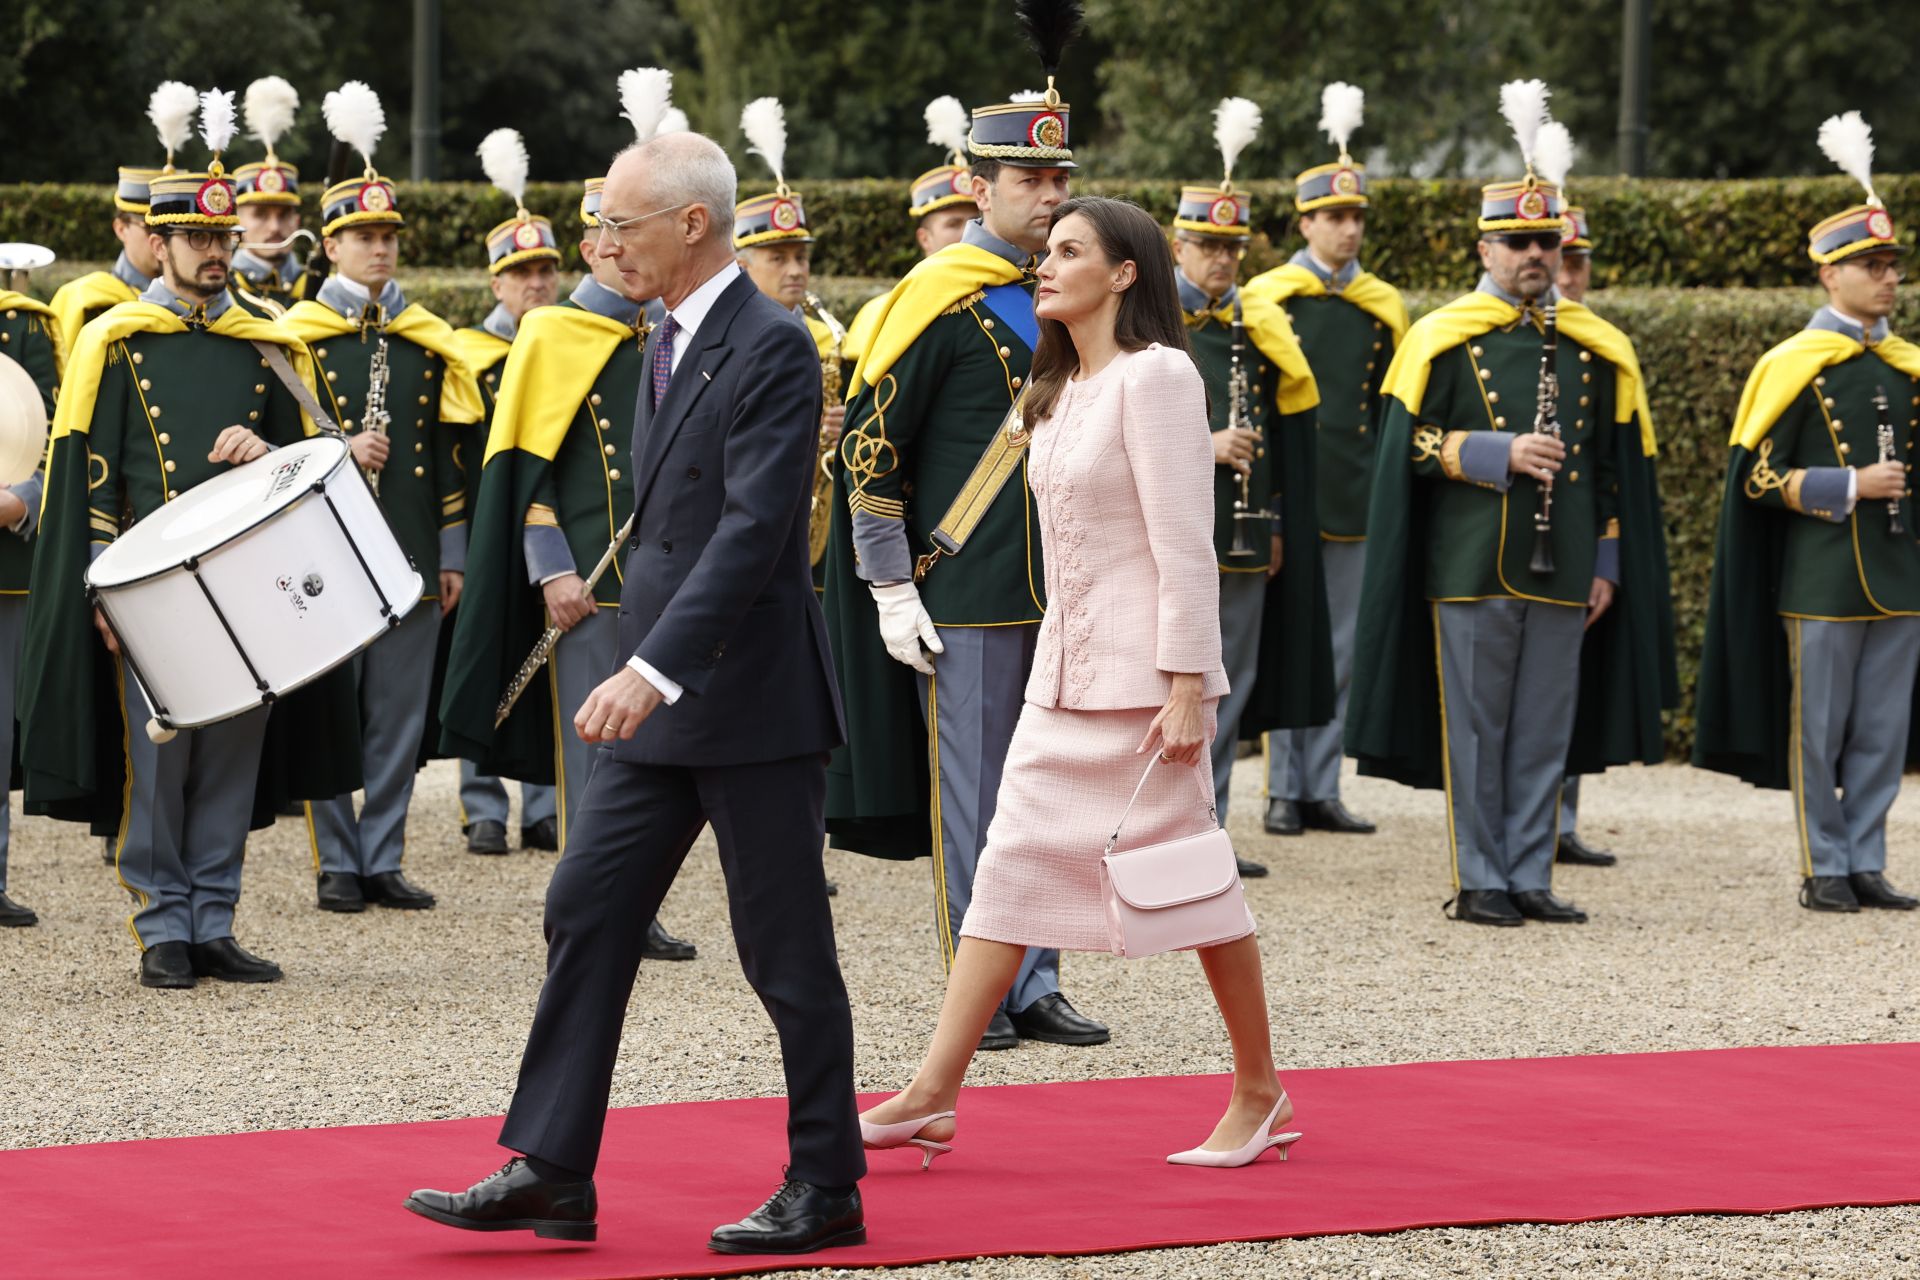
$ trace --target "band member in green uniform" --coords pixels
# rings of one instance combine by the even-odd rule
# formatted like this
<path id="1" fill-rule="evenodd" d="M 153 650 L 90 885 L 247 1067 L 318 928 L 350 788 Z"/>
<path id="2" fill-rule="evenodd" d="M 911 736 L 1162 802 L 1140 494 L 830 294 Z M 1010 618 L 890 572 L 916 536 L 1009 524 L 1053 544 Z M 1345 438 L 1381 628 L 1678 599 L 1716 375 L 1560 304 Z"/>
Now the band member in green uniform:
<path id="1" fill-rule="evenodd" d="M 980 214 L 973 196 L 966 147 L 970 119 L 966 107 L 955 97 L 943 96 L 928 103 L 924 113 L 928 129 L 928 141 L 944 149 L 949 161 L 918 176 L 910 186 L 908 216 L 914 221 L 916 242 L 924 258 L 961 239 L 966 224 Z M 841 352 L 850 369 L 867 349 L 891 290 L 866 301 L 849 324 Z"/>
<path id="2" fill-rule="evenodd" d="M 1251 234 L 1251 198 L 1232 184 L 1233 165 L 1260 128 L 1260 108 L 1245 98 L 1225 98 L 1215 110 L 1216 134 L 1227 176 L 1220 184 L 1184 186 L 1174 218 L 1173 246 L 1178 290 L 1197 365 L 1207 386 L 1215 462 L 1215 540 L 1220 574 L 1220 620 L 1229 691 L 1220 701 L 1218 733 L 1211 747 L 1216 812 L 1225 815 L 1238 740 L 1276 725 L 1308 722 L 1317 674 L 1322 716 L 1330 714 L 1332 662 L 1321 580 L 1313 485 L 1314 426 L 1319 391 L 1283 308 L 1272 301 L 1244 299 L 1235 281 Z M 1301 714 L 1289 719 L 1269 703 L 1260 716 L 1247 716 L 1258 683 L 1297 691 Z M 1284 575 L 1273 591 L 1286 607 L 1287 624 L 1265 628 L 1270 583 Z M 1265 876 L 1267 867 L 1241 856 L 1242 876 Z"/>
<path id="3" fill-rule="evenodd" d="M 496 404 L 501 370 L 522 319 L 534 308 L 552 304 L 556 298 L 560 254 L 550 219 L 528 213 L 523 202 L 529 164 L 524 142 L 516 130 L 499 129 L 484 138 L 478 151 L 488 179 L 515 201 L 515 216 L 489 230 L 486 242 L 490 287 L 496 303 L 479 326 L 457 330 L 456 337 L 465 363 L 478 381 L 486 413 L 456 449 L 471 511 L 475 507 L 481 466 Z M 460 798 L 461 827 L 470 853 L 495 855 L 507 853 L 508 793 L 500 778 L 481 772 L 471 759 L 460 758 Z M 556 794 L 551 784 L 521 782 L 521 847 L 556 852 L 560 847 Z M 458 612 L 443 622 L 443 645 L 457 624 Z"/>
<path id="4" fill-rule="evenodd" d="M 127 929 L 141 950 L 140 981 L 151 988 L 191 988 L 200 976 L 239 982 L 275 982 L 282 970 L 239 947 L 232 936 L 245 841 L 255 809 L 270 710 L 263 708 L 155 743 L 142 729 L 151 712 L 119 656 L 118 643 L 82 589 L 86 565 L 131 526 L 194 486 L 304 435 L 299 405 L 252 344 L 282 346 L 303 378 L 312 375 L 306 350 L 293 331 L 239 307 L 228 290 L 235 219 L 233 188 L 218 159 L 233 130 L 232 94 L 204 94 L 203 135 L 215 156 L 207 172 L 171 172 L 152 178 L 145 221 L 161 274 L 137 300 L 118 305 L 84 327 L 68 360 L 49 455 L 21 662 L 37 676 L 18 687 L 27 811 L 112 824 L 118 879 L 134 899 Z M 337 761 L 330 741 L 309 740 L 310 768 L 325 769 Z M 103 680 L 89 656 L 109 653 Z"/>
<path id="5" fill-rule="evenodd" d="M 1365 169 L 1350 156 L 1347 145 L 1364 118 L 1364 93 L 1359 87 L 1337 82 L 1323 88 L 1320 126 L 1337 150 L 1337 160 L 1309 168 L 1296 177 L 1295 206 L 1305 244 L 1288 262 L 1248 283 L 1246 297 L 1286 309 L 1320 388 L 1313 485 L 1318 521 L 1316 536 L 1324 568 L 1324 606 L 1330 622 L 1335 702 L 1332 717 L 1317 725 L 1267 735 L 1265 831 L 1294 836 L 1306 828 L 1361 834 L 1373 832 L 1373 824 L 1348 812 L 1340 797 L 1345 711 L 1351 679 L 1356 620 L 1366 555 L 1366 517 L 1380 413 L 1380 388 L 1393 353 L 1409 322 L 1399 291 L 1359 265 L 1370 201 Z M 1283 611 L 1268 622 L 1283 627 L 1298 611 Z"/>
<path id="6" fill-rule="evenodd" d="M 968 223 L 963 239 L 920 262 L 895 288 L 855 374 L 839 455 L 825 602 L 850 739 L 829 770 L 828 828 L 834 847 L 894 858 L 933 854 L 936 932 L 950 964 L 1033 658 L 1044 605 L 1037 520 L 1025 480 L 1024 433 L 1003 430 L 1025 382 L 1037 336 L 1031 290 L 1053 210 L 1070 195 L 1069 107 L 1052 86 L 1061 47 L 1035 40 L 1049 78 L 1047 92 L 975 109 L 969 142 L 979 219 Z M 986 1048 L 1012 1048 L 1021 1036 L 1080 1046 L 1106 1042 L 1108 1028 L 1076 1012 L 1059 990 L 1057 951 L 1032 949 L 981 1044 Z M 990 475 L 967 504 L 956 501 L 988 454 Z"/>
<path id="7" fill-rule="evenodd" d="M 0 575 L 0 736 L 0 758 L 12 759 L 15 734 L 15 684 L 25 627 L 34 539 L 41 513 L 44 474 L 39 472 L 0 491 Z M 61 355 L 54 314 L 49 306 L 12 289 L 0 289 L 0 359 L 17 365 L 33 389 L 28 402 L 8 407 L 7 412 L 26 415 L 37 409 L 49 423 L 53 419 L 60 375 Z M 0 810 L 0 927 L 32 926 L 38 921 L 36 913 L 7 895 L 11 828 L 10 807 Z M 17 377 L 8 379 L 10 396 Z"/>
<path id="8" fill-rule="evenodd" d="M 616 265 L 599 253 L 602 177 L 587 179 L 581 204 L 581 257 L 589 272 L 559 305 L 527 310 L 488 392 L 490 429 L 475 497 L 467 592 L 457 615 L 440 711 L 442 747 L 499 774 L 554 782 L 562 851 L 595 761 L 596 748 L 571 730 L 574 714 L 617 663 L 617 618 L 621 578 L 619 555 L 590 590 L 585 581 L 632 513 L 633 491 L 627 468 L 640 391 L 647 378 L 644 345 L 649 328 L 666 314 L 658 301 L 628 298 Z M 637 145 L 673 128 L 669 72 L 644 67 L 623 73 L 619 83 L 626 116 L 635 126 Z M 544 669 L 533 673 L 507 719 L 495 728 L 496 707 L 548 625 L 562 630 Z M 648 924 L 643 959 L 692 960 L 696 946 L 672 936 L 655 919 Z"/>
<path id="9" fill-rule="evenodd" d="M 1823 151 L 1865 188 L 1866 200 L 1820 221 L 1809 233 L 1808 250 L 1828 299 L 1803 329 L 1762 356 L 1747 381 L 1736 417 L 1714 562 L 1706 635 L 1697 686 L 1695 764 L 1794 794 L 1793 829 L 1803 908 L 1853 913 L 1864 907 L 1912 911 L 1920 902 L 1887 880 L 1886 816 L 1917 753 L 1912 727 L 1916 663 L 1920 661 L 1920 524 L 1910 495 L 1915 436 L 1920 427 L 1920 348 L 1889 332 L 1905 247 L 1872 184 L 1872 131 L 1857 111 L 1825 121 L 1819 138 Z"/>
<path id="10" fill-rule="evenodd" d="M 1559 186 L 1571 153 L 1535 158 L 1548 92 L 1538 80 L 1504 85 L 1500 100 L 1528 168 L 1523 181 L 1490 183 L 1481 193 L 1480 288 L 1414 323 L 1388 371 L 1369 519 L 1347 744 L 1364 772 L 1445 791 L 1457 920 L 1490 925 L 1584 922 L 1586 913 L 1551 893 L 1558 795 L 1565 774 L 1664 756 L 1660 711 L 1673 690 L 1672 629 L 1645 388 L 1631 344 L 1618 330 L 1553 291 L 1563 221 Z"/>
<path id="11" fill-rule="evenodd" d="M 284 307 L 308 296 L 308 283 L 297 251 L 301 217 L 298 168 L 278 158 L 274 145 L 292 126 L 299 103 L 297 91 L 280 76 L 267 76 L 250 84 L 242 101 L 249 134 L 265 146 L 266 159 L 239 166 L 234 172 L 238 212 L 244 242 L 234 255 L 234 284 L 256 297 Z"/>
<path id="12" fill-rule="evenodd" d="M 72 351 L 83 326 L 113 306 L 138 299 L 161 270 L 149 246 L 151 242 L 145 220 L 149 205 L 149 184 L 152 178 L 171 167 L 174 153 L 192 138 L 192 118 L 199 102 L 195 91 L 185 84 L 167 80 L 150 95 L 148 114 L 167 157 L 165 169 L 120 165 L 114 199 L 113 233 L 123 248 L 110 269 L 76 277 L 57 289 L 50 300 L 62 349 Z"/>
<path id="13" fill-rule="evenodd" d="M 333 269 L 314 299 L 296 303 L 285 321 L 311 348 L 331 405 L 397 536 L 424 580 L 421 606 L 353 662 L 359 685 L 365 804 L 357 817 L 351 793 L 306 806 L 321 910 L 356 912 L 370 902 L 406 910 L 431 908 L 435 898 L 403 876 L 404 828 L 425 732 L 440 617 L 458 604 L 465 562 L 467 522 L 465 485 L 454 450 L 483 412 L 474 378 L 460 358 L 454 332 L 446 322 L 418 304 L 408 304 L 394 278 L 402 218 L 391 183 L 374 170 L 371 155 L 385 124 L 378 98 L 361 82 L 349 82 L 326 97 L 325 112 L 331 131 L 365 158 L 366 173 L 330 188 L 322 198 L 323 243 Z"/>

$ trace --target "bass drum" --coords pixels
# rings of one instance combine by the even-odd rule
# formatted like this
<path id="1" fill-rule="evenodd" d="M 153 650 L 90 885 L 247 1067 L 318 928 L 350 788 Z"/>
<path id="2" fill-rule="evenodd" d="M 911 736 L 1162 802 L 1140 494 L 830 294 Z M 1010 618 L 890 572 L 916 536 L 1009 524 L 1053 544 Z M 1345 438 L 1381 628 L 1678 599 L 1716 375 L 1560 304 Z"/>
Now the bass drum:
<path id="1" fill-rule="evenodd" d="M 21 364 L 8 355 L 0 354 L 0 485 L 18 485 L 35 474 L 45 454 L 48 437 L 48 419 L 39 387 Z"/>
<path id="2" fill-rule="evenodd" d="M 401 548 L 341 438 L 315 437 L 278 449 L 189 490 L 133 526 L 93 562 L 86 579 L 152 708 L 159 730 L 202 726 L 243 714 L 318 678 L 358 653 L 400 622 L 420 599 L 422 580 Z"/>

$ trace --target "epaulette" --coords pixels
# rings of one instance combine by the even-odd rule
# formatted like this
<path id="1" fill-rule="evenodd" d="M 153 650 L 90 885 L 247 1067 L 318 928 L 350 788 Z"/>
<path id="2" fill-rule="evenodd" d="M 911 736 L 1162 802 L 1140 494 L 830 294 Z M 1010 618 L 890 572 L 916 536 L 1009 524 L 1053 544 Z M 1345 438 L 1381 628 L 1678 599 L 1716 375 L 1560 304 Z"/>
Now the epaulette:
<path id="1" fill-rule="evenodd" d="M 943 316 L 959 314 L 963 311 L 967 310 L 984 301 L 986 291 L 980 290 L 972 293 L 950 305 L 941 313 Z"/>

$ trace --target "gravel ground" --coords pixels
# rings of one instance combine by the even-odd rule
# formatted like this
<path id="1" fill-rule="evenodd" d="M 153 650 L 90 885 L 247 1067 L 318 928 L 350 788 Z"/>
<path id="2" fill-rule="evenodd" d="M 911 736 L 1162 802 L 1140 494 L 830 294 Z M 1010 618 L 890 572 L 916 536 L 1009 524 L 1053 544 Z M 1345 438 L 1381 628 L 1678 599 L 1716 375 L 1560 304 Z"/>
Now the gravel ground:
<path id="1" fill-rule="evenodd" d="M 1624 854 L 1614 870 L 1560 869 L 1555 887 L 1594 914 L 1587 927 L 1470 928 L 1442 919 L 1448 869 L 1441 797 L 1362 779 L 1350 780 L 1347 802 L 1382 825 L 1377 837 L 1268 838 L 1258 830 L 1258 761 L 1241 762 L 1230 826 L 1239 847 L 1275 870 L 1247 887 L 1260 927 L 1283 1069 L 1446 1059 L 1913 1039 L 1920 1014 L 1914 983 L 1920 915 L 1816 916 L 1798 909 L 1788 799 L 1685 768 L 1635 769 L 1588 782 L 1583 835 Z M 540 902 L 553 855 L 467 856 L 457 830 L 454 768 L 442 761 L 422 774 L 410 829 L 408 874 L 441 896 L 435 912 L 318 913 L 304 824 L 289 818 L 253 839 L 237 932 L 242 943 L 286 967 L 284 984 L 159 993 L 138 987 L 123 895 L 81 828 L 14 816 L 11 892 L 43 915 L 38 929 L 0 931 L 1 1007 L 0 1148 L 499 1113 L 505 1104 L 541 977 Z M 1443 1229 L 1072 1259 L 990 1260 L 903 1269 L 901 1277 L 1355 1276 L 1908 1276 L 1920 1274 L 1920 1207 L 1476 1229 Z M 780 1093 L 773 1035 L 732 958 L 720 875 L 704 836 L 662 911 L 670 929 L 702 945 L 698 962 L 645 966 L 615 1082 L 615 1106 Z M 855 1013 L 860 1088 L 886 1090 L 906 1081 L 933 1024 L 941 994 L 926 865 L 884 863 L 833 853 L 836 922 Z M 1041 1046 L 982 1056 L 971 1078 L 981 1084 L 1228 1070 L 1230 1061 L 1199 972 L 1184 956 L 1140 964 L 1075 954 L 1062 966 L 1071 999 L 1115 1027 L 1114 1044 L 1094 1051 Z M 1892 826 L 1895 882 L 1920 881 L 1910 850 L 1920 835 L 1920 802 L 1897 805 Z"/>

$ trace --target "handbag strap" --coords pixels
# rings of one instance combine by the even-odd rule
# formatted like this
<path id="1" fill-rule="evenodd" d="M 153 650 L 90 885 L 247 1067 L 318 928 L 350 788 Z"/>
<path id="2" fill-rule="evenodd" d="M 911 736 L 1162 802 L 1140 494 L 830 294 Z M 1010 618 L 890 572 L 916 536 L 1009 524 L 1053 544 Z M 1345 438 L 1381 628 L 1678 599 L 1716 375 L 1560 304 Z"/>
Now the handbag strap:
<path id="1" fill-rule="evenodd" d="M 1106 843 L 1104 853 L 1108 855 L 1112 854 L 1117 844 L 1120 832 L 1145 786 L 1155 766 L 1161 762 L 1161 755 L 1157 750 L 1152 757 L 1111 836 Z M 1203 778 L 1202 788 L 1209 817 L 1217 826 L 1218 820 L 1212 791 Z M 1202 761 L 1210 761 L 1211 738 L 1204 743 L 1201 757 Z"/>

